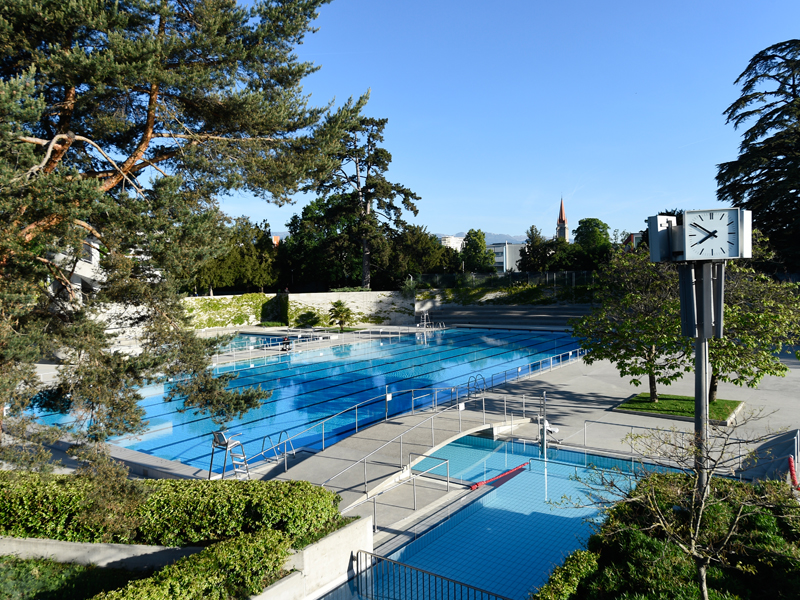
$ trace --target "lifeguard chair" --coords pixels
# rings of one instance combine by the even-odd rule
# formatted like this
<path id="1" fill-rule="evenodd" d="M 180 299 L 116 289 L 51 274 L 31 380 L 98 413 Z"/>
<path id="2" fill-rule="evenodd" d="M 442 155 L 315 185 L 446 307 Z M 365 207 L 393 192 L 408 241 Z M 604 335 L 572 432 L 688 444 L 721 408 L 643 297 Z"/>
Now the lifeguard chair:
<path id="1" fill-rule="evenodd" d="M 212 432 L 212 453 L 208 479 L 211 479 L 214 459 L 214 454 L 216 449 L 223 449 L 225 454 L 221 476 L 224 480 L 228 456 L 230 455 L 235 477 L 240 480 L 250 479 L 250 475 L 246 457 L 243 446 L 241 442 L 232 439 L 242 434 L 235 434 L 229 438 L 226 437 L 223 431 Z"/>

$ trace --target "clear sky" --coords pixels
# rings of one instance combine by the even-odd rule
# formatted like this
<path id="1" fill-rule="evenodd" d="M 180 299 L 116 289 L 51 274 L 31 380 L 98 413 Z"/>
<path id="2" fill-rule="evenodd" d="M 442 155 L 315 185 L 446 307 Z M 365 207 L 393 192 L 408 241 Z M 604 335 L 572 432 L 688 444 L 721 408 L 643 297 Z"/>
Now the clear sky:
<path id="1" fill-rule="evenodd" d="M 533 223 L 547 235 L 553 235 L 562 195 L 572 231 L 581 218 L 596 217 L 613 229 L 640 230 L 647 216 L 668 208 L 692 209 L 719 206 L 715 194 L 716 164 L 736 158 L 741 132 L 726 124 L 722 113 L 740 94 L 734 82 L 754 54 L 772 44 L 800 36 L 800 2 L 783 0 L 606 1 L 476 0 L 335 0 L 321 9 L 316 34 L 308 36 L 297 55 L 322 67 L 306 81 L 305 89 L 314 104 L 341 103 L 370 89 L 372 94 L 365 115 L 388 118 L 384 145 L 394 157 L 387 177 L 420 194 L 419 215 L 409 220 L 439 234 L 476 229 L 519 236 Z M 279 207 L 241 197 L 223 198 L 223 209 L 233 216 L 246 215 L 257 221 L 267 219 L 275 232 L 286 230 L 285 223 L 311 198 L 300 196 L 295 205 Z"/>

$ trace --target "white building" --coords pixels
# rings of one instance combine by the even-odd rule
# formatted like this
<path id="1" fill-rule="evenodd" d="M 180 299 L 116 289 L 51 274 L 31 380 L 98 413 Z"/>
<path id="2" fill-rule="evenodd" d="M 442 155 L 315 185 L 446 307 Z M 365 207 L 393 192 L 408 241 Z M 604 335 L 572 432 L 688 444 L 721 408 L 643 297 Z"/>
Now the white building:
<path id="1" fill-rule="evenodd" d="M 443 246 L 451 248 L 459 252 L 462 251 L 465 238 L 461 237 L 446 235 L 442 235 L 444 236 L 440 236 L 440 242 Z"/>
<path id="2" fill-rule="evenodd" d="M 514 243 L 504 242 L 487 245 L 487 249 L 491 251 L 494 255 L 495 261 L 495 267 L 498 273 L 504 273 L 509 270 L 518 272 L 517 262 L 520 258 L 521 249 L 525 247 L 525 244 L 519 243 Z"/>

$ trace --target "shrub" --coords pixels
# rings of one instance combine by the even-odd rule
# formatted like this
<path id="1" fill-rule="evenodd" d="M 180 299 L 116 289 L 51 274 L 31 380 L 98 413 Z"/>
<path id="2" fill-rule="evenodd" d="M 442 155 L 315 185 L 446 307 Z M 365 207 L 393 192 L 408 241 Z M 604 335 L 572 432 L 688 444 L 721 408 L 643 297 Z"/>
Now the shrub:
<path id="1" fill-rule="evenodd" d="M 272 482 L 248 481 L 159 480 L 144 482 L 149 494 L 135 509 L 138 527 L 130 537 L 114 537 L 112 542 L 181 545 L 213 542 L 264 529 L 278 530 L 293 538 L 315 532 L 338 518 L 338 495 L 303 481 Z M 96 496 L 89 479 L 67 475 L 46 477 L 28 473 L 0 472 L 0 535 L 57 539 L 65 541 L 90 542 L 108 541 L 106 525 L 86 518 L 92 511 L 92 498 Z M 104 522 L 110 521 L 112 517 L 105 515 Z"/>
<path id="2" fill-rule="evenodd" d="M 577 590 L 579 584 L 586 577 L 594 573 L 598 568 L 598 555 L 592 552 L 584 550 L 577 550 L 567 557 L 563 565 L 556 567 L 545 584 L 530 596 L 531 600 L 568 600 Z"/>
<path id="3" fill-rule="evenodd" d="M 290 539 L 281 532 L 265 530 L 215 544 L 198 553 L 182 559 L 158 572 L 150 578 L 132 582 L 124 588 L 96 596 L 96 600 L 169 600 L 175 598 L 186 600 L 200 599 L 225 600 L 250 596 L 259 593 L 274 581 L 280 578 L 285 560 L 289 553 Z"/>

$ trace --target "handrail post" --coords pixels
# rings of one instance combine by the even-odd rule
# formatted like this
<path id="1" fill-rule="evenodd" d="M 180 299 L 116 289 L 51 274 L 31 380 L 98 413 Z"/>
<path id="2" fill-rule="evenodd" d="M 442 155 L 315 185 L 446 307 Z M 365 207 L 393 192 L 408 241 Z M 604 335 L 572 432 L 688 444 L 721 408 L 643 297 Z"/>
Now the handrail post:
<path id="1" fill-rule="evenodd" d="M 431 434 L 432 438 L 431 445 L 432 449 L 435 444 L 434 431 L 434 417 L 433 415 L 430 419 L 431 425 Z"/>
<path id="2" fill-rule="evenodd" d="M 325 421 L 323 421 L 322 424 L 322 450 L 326 449 L 325 448 Z"/>
<path id="3" fill-rule="evenodd" d="M 365 490 L 365 494 L 368 495 L 367 484 L 367 462 L 365 458 L 364 463 L 364 472 Z"/>
<path id="4" fill-rule="evenodd" d="M 449 460 L 446 461 L 447 473 L 447 484 L 446 491 L 449 492 L 450 476 L 450 469 Z"/>
<path id="5" fill-rule="evenodd" d="M 486 420 L 485 401 L 485 391 L 482 398 L 483 422 L 484 426 L 486 424 Z"/>
<path id="6" fill-rule="evenodd" d="M 284 443 L 284 471 L 285 473 L 288 469 L 288 452 L 287 447 L 288 437 L 287 439 Z"/>
<path id="7" fill-rule="evenodd" d="M 414 499 L 414 506 L 413 510 L 415 511 L 417 510 L 416 493 L 416 478 L 412 476 L 413 495 Z"/>
<path id="8" fill-rule="evenodd" d="M 507 394 L 504 394 L 504 424 L 507 420 Z"/>
<path id="9" fill-rule="evenodd" d="M 373 497 L 373 532 L 377 534 L 377 527 L 376 508 L 376 503 L 377 497 Z"/>
<path id="10" fill-rule="evenodd" d="M 402 470 L 403 467 L 403 446 L 402 435 L 401 433 L 400 440 L 400 465 L 399 465 Z M 410 466 L 410 462 L 409 460 L 409 464 Z"/>
<path id="11" fill-rule="evenodd" d="M 358 405 L 356 405 L 355 408 L 355 431 L 357 434 L 358 430 Z"/>
<path id="12" fill-rule="evenodd" d="M 525 395 L 523 395 L 522 398 L 522 414 L 523 420 L 525 417 Z"/>

